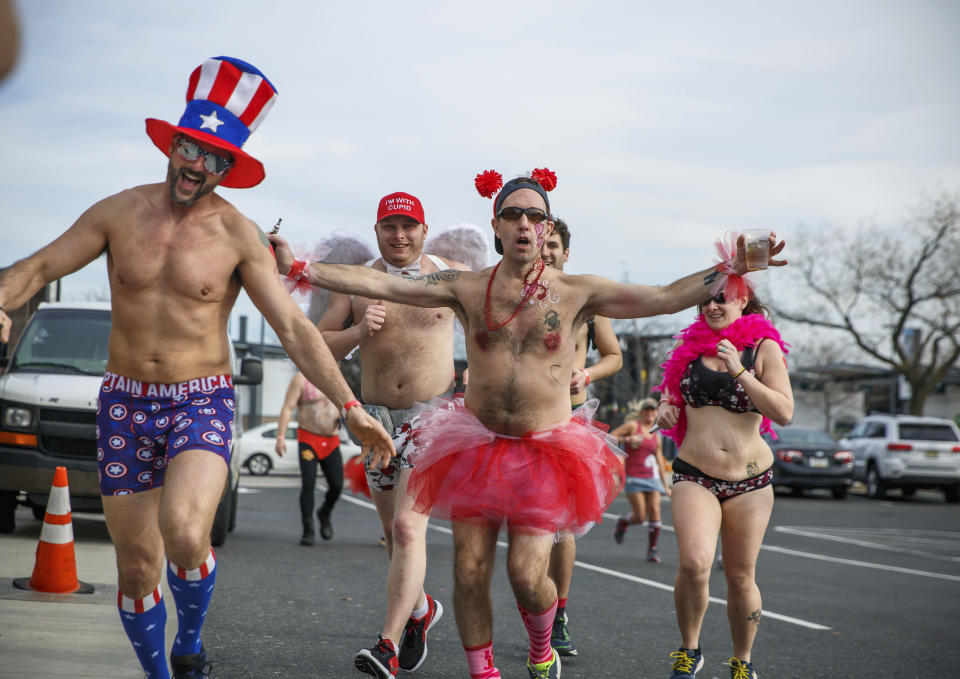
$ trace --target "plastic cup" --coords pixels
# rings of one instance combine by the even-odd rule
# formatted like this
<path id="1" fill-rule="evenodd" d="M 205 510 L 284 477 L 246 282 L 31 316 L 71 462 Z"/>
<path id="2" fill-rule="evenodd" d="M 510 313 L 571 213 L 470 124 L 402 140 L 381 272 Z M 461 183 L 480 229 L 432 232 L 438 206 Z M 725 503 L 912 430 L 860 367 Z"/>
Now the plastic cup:
<path id="1" fill-rule="evenodd" d="M 770 230 L 764 229 L 744 229 L 746 256 L 746 262 L 748 271 L 764 270 L 767 269 L 769 257 L 769 242 Z"/>

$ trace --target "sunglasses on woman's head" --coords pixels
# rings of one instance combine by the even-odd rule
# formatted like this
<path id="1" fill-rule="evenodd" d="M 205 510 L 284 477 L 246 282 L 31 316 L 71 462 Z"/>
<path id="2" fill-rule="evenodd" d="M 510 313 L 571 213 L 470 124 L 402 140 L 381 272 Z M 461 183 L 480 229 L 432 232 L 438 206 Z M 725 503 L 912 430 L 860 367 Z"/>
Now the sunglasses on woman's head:
<path id="1" fill-rule="evenodd" d="M 509 221 L 516 221 L 520 219 L 523 214 L 526 214 L 528 221 L 534 224 L 545 221 L 548 217 L 547 213 L 540 209 L 533 207 L 524 209 L 519 207 L 507 207 L 502 209 L 497 213 L 497 217 Z"/>

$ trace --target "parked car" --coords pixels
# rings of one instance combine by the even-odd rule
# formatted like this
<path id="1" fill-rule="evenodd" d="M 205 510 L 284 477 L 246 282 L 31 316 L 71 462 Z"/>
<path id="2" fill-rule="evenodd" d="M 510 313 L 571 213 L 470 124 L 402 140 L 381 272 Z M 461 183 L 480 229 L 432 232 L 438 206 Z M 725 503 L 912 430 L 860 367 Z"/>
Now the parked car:
<path id="1" fill-rule="evenodd" d="M 866 482 L 868 495 L 875 498 L 883 498 L 888 490 L 899 487 L 905 496 L 913 495 L 918 488 L 935 488 L 943 491 L 947 502 L 960 503 L 960 430 L 954 422 L 948 419 L 902 415 L 869 415 L 861 420 L 841 443 L 852 451 L 854 458 L 854 478 Z"/>
<path id="2" fill-rule="evenodd" d="M 775 487 L 787 487 L 799 494 L 805 489 L 828 488 L 836 499 L 845 498 L 853 479 L 853 457 L 851 452 L 842 446 L 831 436 L 823 430 L 810 427 L 788 426 L 773 428 L 779 438 L 775 440 L 766 433 L 764 437 L 774 454 L 774 470 L 773 483 Z"/>
<path id="3" fill-rule="evenodd" d="M 297 437 L 297 422 L 290 422 L 285 433 L 285 454 L 281 457 L 276 454 L 275 447 L 278 434 L 278 427 L 276 423 L 263 424 L 246 430 L 240 440 L 239 447 L 242 464 L 252 475 L 265 475 L 269 473 L 280 473 L 299 472 L 299 461 Z M 360 448 L 350 440 L 345 427 L 341 427 L 339 432 L 341 454 L 345 462 L 355 455 L 360 455 Z"/>
<path id="4" fill-rule="evenodd" d="M 56 302 L 41 304 L 29 320 L 12 354 L 0 360 L 6 371 L 0 379 L 0 533 L 11 533 L 15 528 L 15 511 L 18 504 L 31 506 L 35 517 L 42 519 L 55 467 L 64 466 L 68 471 L 71 508 L 75 511 L 102 511 L 97 472 L 96 414 L 99 389 L 105 372 L 111 317 L 110 303 L 101 302 L 78 303 Z M 211 531 L 211 541 L 216 547 L 223 543 L 236 524 L 239 471 L 239 462 L 232 462 Z M 263 366 L 259 359 L 244 359 L 240 367 L 227 337 L 234 384 L 260 384 Z M 234 419 L 234 449 L 241 429 L 241 417 Z M 240 392 L 237 393 L 237 413 L 241 412 Z"/>

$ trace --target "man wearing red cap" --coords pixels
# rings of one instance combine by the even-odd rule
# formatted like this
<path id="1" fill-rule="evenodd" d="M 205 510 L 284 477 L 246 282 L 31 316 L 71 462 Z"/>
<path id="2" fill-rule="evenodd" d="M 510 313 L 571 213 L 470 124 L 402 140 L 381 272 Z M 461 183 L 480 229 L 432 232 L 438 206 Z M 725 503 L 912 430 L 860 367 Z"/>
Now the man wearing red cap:
<path id="1" fill-rule="evenodd" d="M 410 454 L 414 468 L 408 483 L 414 510 L 452 519 L 454 543 L 454 611 L 471 679 L 498 679 L 492 644 L 493 615 L 489 589 L 495 558 L 498 532 L 505 523 L 508 531 L 507 571 L 529 639 L 527 669 L 530 679 L 554 679 L 560 676 L 560 658 L 549 644 L 558 601 L 557 588 L 546 572 L 556 532 L 584 533 L 596 522 L 622 487 L 622 462 L 609 448 L 609 437 L 591 423 L 588 408 L 570 413 L 570 383 L 574 369 L 576 337 L 585 320 L 596 313 L 610 318 L 631 318 L 678 312 L 708 297 L 722 270 L 715 266 L 662 287 L 623 284 L 597 276 L 571 276 L 544 265 L 539 252 L 553 225 L 546 191 L 539 179 L 523 177 L 508 182 L 496 198 L 492 223 L 497 249 L 504 257 L 492 268 L 478 272 L 438 272 L 403 281 L 368 268 L 314 263 L 307 269 L 311 285 L 435 310 L 452 308 L 465 329 L 470 378 L 465 397 L 415 407 L 411 442 L 403 452 Z M 727 269 L 740 273 L 747 271 L 743 244 Z M 773 258 L 785 247 L 774 241 L 769 250 Z M 771 258 L 772 266 L 786 264 Z"/>
<path id="2" fill-rule="evenodd" d="M 450 309 L 423 309 L 376 299 L 333 294 L 318 325 L 336 358 L 342 358 L 359 345 L 362 367 L 362 396 L 365 408 L 396 436 L 400 436 L 413 405 L 450 392 L 454 384 L 453 328 L 454 314 Z M 412 501 L 405 488 L 411 472 L 408 460 L 400 454 L 391 465 L 381 470 L 367 465 L 367 479 L 380 518 L 390 561 L 387 580 L 387 607 L 384 625 L 377 644 L 360 650 L 354 658 L 357 669 L 377 677 L 395 676 L 400 668 L 409 672 L 418 668 L 426 657 L 426 635 L 443 613 L 442 605 L 423 590 L 426 565 L 426 533 L 428 514 L 412 512 Z M 366 263 L 368 268 L 410 280 L 423 275 L 437 275 L 444 270 L 469 270 L 464 264 L 422 252 L 428 230 L 421 201 L 409 193 L 397 192 L 381 198 L 374 228 L 381 257 Z M 295 263 L 285 240 L 271 235 L 281 273 L 292 267 L 308 276 L 304 262 Z"/>
<path id="3" fill-rule="evenodd" d="M 75 271 L 106 252 L 112 303 L 112 326 L 106 372 L 100 393 L 97 423 L 100 489 L 105 517 L 117 553 L 120 617 L 146 675 L 152 679 L 169 679 L 164 636 L 166 613 L 159 585 L 166 555 L 168 584 L 176 603 L 179 629 L 169 656 L 175 679 L 199 679 L 209 671 L 199 633 L 214 589 L 217 568 L 209 537 L 215 512 L 227 479 L 234 409 L 226 320 L 242 286 L 275 330 L 282 343 L 309 380 L 323 390 L 342 411 L 350 429 L 387 464 L 393 453 L 392 441 L 383 427 L 359 407 L 321 336 L 281 286 L 265 238 L 256 225 L 214 191 L 219 186 L 242 188 L 257 185 L 264 177 L 263 165 L 240 148 L 276 98 L 276 90 L 259 70 L 237 58 L 209 58 L 190 76 L 185 113 L 177 126 L 155 119 L 147 119 L 147 135 L 169 157 L 166 182 L 132 188 L 96 203 L 56 240 L 0 274 L 0 304 L 17 309 L 45 284 Z M 0 305 L 0 340 L 9 340 L 10 320 Z"/>

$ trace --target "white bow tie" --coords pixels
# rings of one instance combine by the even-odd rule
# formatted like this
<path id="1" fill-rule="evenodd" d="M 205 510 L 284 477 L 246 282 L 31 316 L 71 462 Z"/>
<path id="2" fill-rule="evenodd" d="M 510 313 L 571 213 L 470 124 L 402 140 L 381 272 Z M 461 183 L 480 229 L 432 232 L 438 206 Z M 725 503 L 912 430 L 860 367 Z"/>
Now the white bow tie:
<path id="1" fill-rule="evenodd" d="M 386 268 L 387 273 L 399 276 L 420 276 L 420 259 L 419 257 L 412 263 L 405 267 L 396 267 L 384 260 L 383 262 Z"/>

